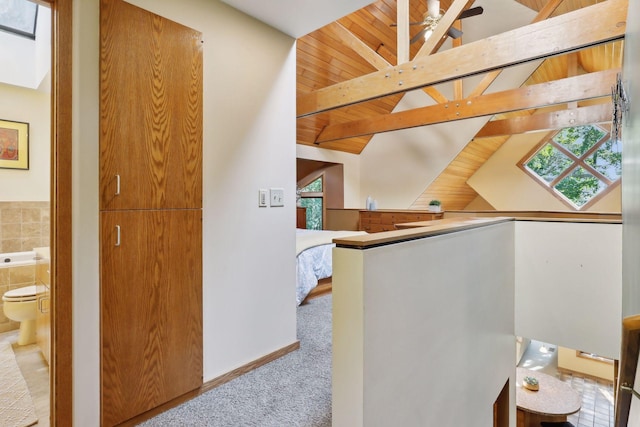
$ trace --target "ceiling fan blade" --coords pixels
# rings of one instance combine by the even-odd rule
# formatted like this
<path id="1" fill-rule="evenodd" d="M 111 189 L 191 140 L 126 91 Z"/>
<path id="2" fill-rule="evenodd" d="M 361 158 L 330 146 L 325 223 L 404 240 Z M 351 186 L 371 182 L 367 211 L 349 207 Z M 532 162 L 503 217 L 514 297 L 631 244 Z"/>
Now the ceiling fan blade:
<path id="1" fill-rule="evenodd" d="M 428 30 L 428 28 L 425 28 L 420 31 L 410 40 L 410 44 L 412 44 L 424 38 L 424 36 Z"/>
<path id="2" fill-rule="evenodd" d="M 451 27 L 450 27 L 447 33 L 450 38 L 456 39 L 462 36 L 463 34 L 463 32 L 455 28 Z"/>
<path id="3" fill-rule="evenodd" d="M 483 13 L 483 7 L 479 6 L 478 7 L 474 7 L 466 10 L 462 12 L 461 13 L 458 17 L 458 19 L 462 19 L 470 17 L 479 15 Z"/>

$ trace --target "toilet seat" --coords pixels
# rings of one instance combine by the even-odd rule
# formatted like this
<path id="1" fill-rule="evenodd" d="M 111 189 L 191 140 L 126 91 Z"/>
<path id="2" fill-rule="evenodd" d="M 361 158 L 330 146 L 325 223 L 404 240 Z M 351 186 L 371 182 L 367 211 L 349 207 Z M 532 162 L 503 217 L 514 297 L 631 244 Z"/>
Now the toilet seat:
<path id="1" fill-rule="evenodd" d="M 2 300 L 6 302 L 19 302 L 32 301 L 36 299 L 36 285 L 31 285 L 7 291 L 3 296 Z"/>

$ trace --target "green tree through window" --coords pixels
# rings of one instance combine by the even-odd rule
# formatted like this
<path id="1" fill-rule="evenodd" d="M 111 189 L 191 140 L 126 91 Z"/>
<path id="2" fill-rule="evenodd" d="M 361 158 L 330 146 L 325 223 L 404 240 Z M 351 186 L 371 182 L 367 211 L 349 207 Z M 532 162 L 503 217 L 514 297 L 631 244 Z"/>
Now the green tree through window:
<path id="1" fill-rule="evenodd" d="M 619 181 L 621 176 L 622 158 L 621 141 L 611 140 L 608 132 L 596 125 L 588 125 L 565 128 L 556 133 L 551 139 L 542 143 L 540 148 L 532 155 L 522 160 L 522 164 L 526 172 L 537 178 L 539 182 L 575 209 L 580 209 L 585 207 L 597 196 Z"/>
<path id="2" fill-rule="evenodd" d="M 321 176 L 300 190 L 301 194 L 301 206 L 306 207 L 306 228 L 308 229 L 323 230 L 323 181 Z"/>

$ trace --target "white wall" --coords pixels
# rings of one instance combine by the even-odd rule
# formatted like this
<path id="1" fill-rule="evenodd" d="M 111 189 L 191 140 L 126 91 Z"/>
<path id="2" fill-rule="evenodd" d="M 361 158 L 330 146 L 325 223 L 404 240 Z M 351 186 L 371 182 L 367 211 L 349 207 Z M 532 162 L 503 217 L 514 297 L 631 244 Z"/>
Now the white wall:
<path id="1" fill-rule="evenodd" d="M 495 152 L 467 182 L 477 193 L 497 210 L 533 210 L 566 211 L 572 210 L 526 173 L 517 164 L 547 136 L 549 132 L 537 132 L 514 135 L 510 138 Z M 585 211 L 610 212 L 621 212 L 620 197 L 620 186 L 618 186 Z"/>
<path id="2" fill-rule="evenodd" d="M 295 80 L 295 40 L 215 0 L 136 0 L 131 2 L 202 32 L 204 40 L 204 209 L 203 213 L 204 301 L 204 382 L 296 341 L 295 276 Z M 99 417 L 99 308 L 98 223 L 98 58 L 99 0 L 74 1 L 74 151 L 73 226 L 74 305 L 74 425 L 97 425 Z M 257 204 L 258 188 L 280 187 L 285 189 L 285 208 L 259 208 Z"/>
<path id="3" fill-rule="evenodd" d="M 31 89 L 0 83 L 0 120 L 29 123 L 29 170 L 5 169 L 0 168 L 0 201 L 49 201 L 50 195 L 50 156 L 51 148 L 50 125 L 51 121 L 50 106 L 51 100 L 49 92 Z M 0 46 L 4 47 L 0 41 Z"/>
<path id="4" fill-rule="evenodd" d="M 638 260 L 640 256 L 640 111 L 637 104 L 640 99 L 640 86 L 637 81 L 637 77 L 640 72 L 640 2 L 630 1 L 628 6 L 627 27 L 625 42 L 623 73 L 623 78 L 630 102 L 630 112 L 624 117 L 623 142 L 623 189 L 622 200 L 624 222 L 623 227 L 623 265 L 622 269 L 623 291 L 622 316 L 640 315 L 640 264 Z M 632 400 L 630 416 L 628 425 L 640 425 L 640 399 L 634 396 Z M 635 382 L 635 389 L 639 392 L 640 376 L 640 364 L 639 362 Z"/>
<path id="5" fill-rule="evenodd" d="M 621 302 L 622 298 L 621 259 L 622 226 L 617 224 L 570 223 L 566 222 L 538 222 L 516 221 L 516 295 L 515 304 L 516 334 L 522 336 L 619 360 L 621 336 Z"/>
<path id="6" fill-rule="evenodd" d="M 514 279 L 514 228 L 513 221 L 480 228 L 363 250 L 334 248 L 333 365 L 333 425 L 337 427 L 378 426 L 490 426 L 493 421 L 493 404 L 506 382 L 510 378 L 511 425 L 515 425 L 515 395 Z"/>
<path id="7" fill-rule="evenodd" d="M 355 154 L 303 145 L 296 145 L 296 156 L 299 158 L 320 161 L 338 163 L 343 165 L 344 181 L 344 208 L 360 209 L 365 207 L 365 203 L 366 195 L 361 196 L 360 189 L 360 156 Z"/>
<path id="8" fill-rule="evenodd" d="M 640 73 L 640 2 L 630 1 L 628 6 L 627 27 L 624 49 L 623 80 L 630 100 L 630 110 L 623 120 L 624 126 L 622 135 L 623 145 L 623 191 L 622 200 L 624 225 L 623 244 L 623 316 L 640 314 L 640 258 L 640 110 L 638 102 L 640 101 L 640 87 L 637 77 Z"/>
<path id="9" fill-rule="evenodd" d="M 10 84 L 33 89 L 37 89 L 49 72 L 51 65 L 51 10 L 47 7 L 39 6 L 35 40 L 0 31 L 0 65 L 0 82 L 5 82 Z"/>

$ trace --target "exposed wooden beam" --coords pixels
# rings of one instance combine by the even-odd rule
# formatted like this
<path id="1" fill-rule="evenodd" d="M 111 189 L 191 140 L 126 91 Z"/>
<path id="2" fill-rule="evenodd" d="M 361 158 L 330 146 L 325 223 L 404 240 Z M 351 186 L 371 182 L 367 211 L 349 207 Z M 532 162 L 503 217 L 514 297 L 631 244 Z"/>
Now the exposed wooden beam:
<path id="1" fill-rule="evenodd" d="M 316 144 L 335 140 L 433 124 L 526 109 L 540 108 L 546 106 L 566 103 L 579 100 L 609 96 L 620 69 L 613 69 L 554 81 L 480 96 L 452 102 L 405 111 L 328 126 L 318 136 Z"/>
<path id="2" fill-rule="evenodd" d="M 342 25 L 336 21 L 328 25 L 330 30 L 340 37 L 341 42 L 353 50 L 370 64 L 379 70 L 383 70 L 392 67 L 392 64 L 385 59 L 374 50 L 367 45 L 360 39 Z"/>
<path id="3" fill-rule="evenodd" d="M 410 51 L 409 40 L 409 0 L 397 0 L 397 11 L 396 9 L 397 17 L 397 65 L 409 62 L 410 57 L 409 56 Z"/>
<path id="4" fill-rule="evenodd" d="M 529 132 L 548 130 L 555 130 L 575 126 L 585 125 L 595 123 L 603 123 L 610 122 L 612 118 L 612 103 L 610 102 L 591 106 L 569 109 L 547 113 L 536 114 L 529 116 L 493 121 L 488 122 L 476 135 L 476 138 L 485 137 L 518 134 Z"/>
<path id="5" fill-rule="evenodd" d="M 434 87 L 433 86 L 429 86 L 422 89 L 428 95 L 435 101 L 439 103 L 445 103 L 450 101 L 439 91 Z"/>
<path id="6" fill-rule="evenodd" d="M 433 33 L 429 38 L 427 38 L 413 60 L 430 55 L 439 49 L 446 39 L 448 31 L 462 11 L 466 10 L 473 4 L 475 0 L 455 0 L 447 10 L 443 17 L 439 21 Z"/>
<path id="7" fill-rule="evenodd" d="M 582 9 L 494 36 L 409 62 L 384 71 L 379 71 L 306 94 L 300 95 L 297 100 L 297 116 L 301 117 L 367 100 L 481 73 L 529 61 L 557 55 L 599 44 L 624 38 L 628 0 L 609 0 Z"/>
<path id="8" fill-rule="evenodd" d="M 478 96 L 484 93 L 489 86 L 495 81 L 502 71 L 502 69 L 489 72 L 479 83 L 470 94 L 469 96 Z M 540 22 L 547 19 L 557 8 L 564 0 L 549 0 L 536 16 L 533 20 L 532 23 Z"/>
<path id="9" fill-rule="evenodd" d="M 578 52 L 574 52 L 567 55 L 567 77 L 577 76 L 578 72 L 578 64 L 579 60 L 578 56 Z M 577 100 L 568 104 L 567 107 L 569 109 L 573 109 L 577 108 Z"/>
<path id="10" fill-rule="evenodd" d="M 464 98 L 464 92 L 463 79 L 458 79 L 453 82 L 454 88 L 454 94 L 453 98 L 457 100 Z M 462 37 L 455 39 L 453 39 L 452 44 L 453 48 L 462 46 Z M 462 30 L 461 20 L 454 21 L 453 27 L 459 30 Z"/>
<path id="11" fill-rule="evenodd" d="M 340 37 L 341 42 L 353 50 L 370 64 L 379 70 L 387 69 L 392 67 L 392 64 L 385 59 L 379 54 L 368 46 L 363 41 L 342 25 L 336 21 L 328 25 L 333 32 Z M 438 103 L 448 102 L 448 99 L 443 95 L 434 87 L 424 88 L 425 93 Z"/>

